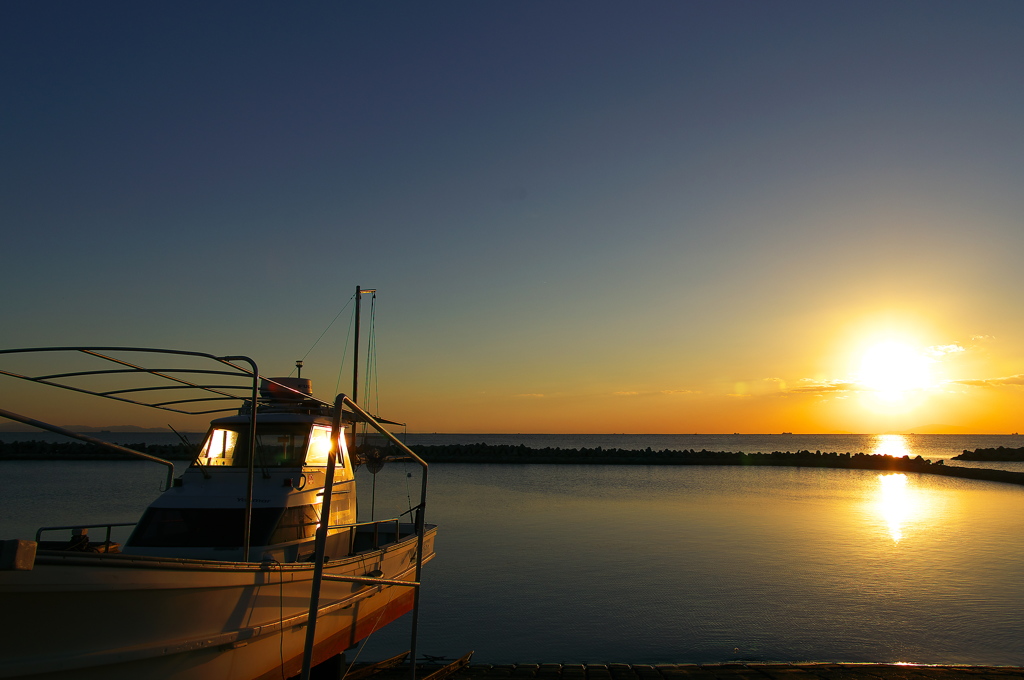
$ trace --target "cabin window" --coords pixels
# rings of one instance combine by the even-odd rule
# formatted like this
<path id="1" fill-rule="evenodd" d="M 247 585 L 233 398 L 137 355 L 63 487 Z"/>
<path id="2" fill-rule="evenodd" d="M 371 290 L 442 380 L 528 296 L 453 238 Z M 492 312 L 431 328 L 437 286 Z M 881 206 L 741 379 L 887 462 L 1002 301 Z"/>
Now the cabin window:
<path id="1" fill-rule="evenodd" d="M 128 542 L 129 545 L 141 547 L 240 547 L 244 542 L 245 508 L 149 508 L 144 514 Z M 282 508 L 253 508 L 250 541 L 250 545 L 268 545 L 270 536 L 282 513 Z"/>
<path id="2" fill-rule="evenodd" d="M 306 457 L 306 464 L 312 466 L 326 466 L 328 463 L 329 454 L 331 446 L 331 428 L 326 426 L 314 425 L 312 429 L 311 434 L 308 451 Z M 340 456 L 337 461 L 337 465 L 343 465 L 343 460 Z"/>
<path id="3" fill-rule="evenodd" d="M 238 431 L 216 428 L 211 431 L 201 452 L 200 457 L 205 464 L 220 466 L 231 466 L 233 462 L 238 440 Z"/>
<path id="4" fill-rule="evenodd" d="M 255 466 L 260 468 L 287 467 L 299 467 L 303 465 L 326 466 L 331 443 L 331 427 L 324 425 L 290 424 L 259 426 L 257 441 Z M 211 430 L 202 449 L 198 460 L 200 464 L 214 466 L 247 467 L 249 430 L 245 424 L 240 424 L 237 429 L 217 427 Z M 338 456 L 338 466 L 344 466 L 344 456 Z"/>

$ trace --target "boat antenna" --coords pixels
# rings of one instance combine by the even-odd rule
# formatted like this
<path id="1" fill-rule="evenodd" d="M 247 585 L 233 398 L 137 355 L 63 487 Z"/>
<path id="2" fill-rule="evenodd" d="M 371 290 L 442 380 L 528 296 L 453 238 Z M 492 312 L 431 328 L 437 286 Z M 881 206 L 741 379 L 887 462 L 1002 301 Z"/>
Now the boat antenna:
<path id="1" fill-rule="evenodd" d="M 297 377 L 301 379 L 301 372 L 303 365 L 303 360 L 296 360 L 295 364 L 297 371 Z"/>

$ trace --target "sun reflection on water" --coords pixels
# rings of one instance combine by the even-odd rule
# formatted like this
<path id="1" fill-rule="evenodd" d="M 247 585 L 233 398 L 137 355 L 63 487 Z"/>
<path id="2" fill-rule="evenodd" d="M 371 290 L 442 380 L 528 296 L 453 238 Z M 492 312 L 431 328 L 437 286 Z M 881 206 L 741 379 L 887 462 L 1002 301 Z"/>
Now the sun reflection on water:
<path id="1" fill-rule="evenodd" d="M 904 537 L 904 527 L 922 514 L 924 501 L 911 485 L 908 476 L 901 473 L 879 474 L 879 495 L 875 505 L 875 509 L 887 525 L 889 534 L 894 542 L 899 543 Z M 874 454 L 891 456 L 899 458 L 912 454 L 903 435 L 894 434 L 878 435 L 875 443 Z"/>
<path id="2" fill-rule="evenodd" d="M 885 434 L 877 436 L 873 453 L 879 455 L 889 455 L 895 457 L 902 457 L 911 453 L 910 449 L 904 436 L 896 434 Z"/>
<path id="3" fill-rule="evenodd" d="M 906 475 L 901 473 L 880 475 L 881 495 L 877 506 L 879 511 L 889 527 L 889 532 L 894 542 L 899 542 L 903 537 L 903 525 L 910 519 L 917 509 L 908 488 L 908 479 Z"/>

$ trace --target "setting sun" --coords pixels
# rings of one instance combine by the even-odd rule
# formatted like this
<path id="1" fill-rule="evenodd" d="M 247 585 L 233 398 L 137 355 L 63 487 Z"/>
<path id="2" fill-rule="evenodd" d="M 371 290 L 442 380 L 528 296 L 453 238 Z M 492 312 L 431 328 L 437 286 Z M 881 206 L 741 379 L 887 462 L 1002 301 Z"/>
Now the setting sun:
<path id="1" fill-rule="evenodd" d="M 864 387 L 871 390 L 888 399 L 895 399 L 910 391 L 923 389 L 932 385 L 933 381 L 930 368 L 931 360 L 907 344 L 896 342 L 882 342 L 869 347 L 862 356 L 857 381 Z"/>

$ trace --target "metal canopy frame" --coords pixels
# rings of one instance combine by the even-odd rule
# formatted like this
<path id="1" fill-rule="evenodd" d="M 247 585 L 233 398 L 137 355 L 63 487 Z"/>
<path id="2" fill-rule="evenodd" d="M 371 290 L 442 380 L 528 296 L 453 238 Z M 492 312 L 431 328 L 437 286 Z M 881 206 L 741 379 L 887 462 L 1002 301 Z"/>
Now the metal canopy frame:
<path id="1" fill-rule="evenodd" d="M 138 347 L 98 346 L 73 346 L 67 347 L 26 348 L 0 350 L 0 355 L 23 355 L 49 353 L 76 353 L 91 356 L 114 365 L 110 368 L 35 375 L 28 375 L 0 369 L 0 374 L 58 388 L 142 406 L 188 415 L 201 415 L 229 411 L 236 407 L 209 408 L 197 410 L 178 407 L 182 404 L 222 401 L 247 401 L 255 393 L 258 399 L 258 370 L 254 360 L 244 356 L 217 356 L 212 354 L 189 351 Z M 147 368 L 114 355 L 127 353 L 199 358 L 213 361 L 223 368 L 219 370 L 187 367 L 165 368 Z M 111 375 L 147 375 L 163 380 L 159 384 L 108 390 L 98 390 L 71 384 L 67 379 Z M 124 396 L 166 390 L 198 390 L 203 396 L 197 398 L 166 401 L 146 400 Z M 187 378 L 199 375 L 244 378 L 244 384 L 206 384 Z M 241 366 L 236 362 L 249 364 L 249 368 Z"/>

